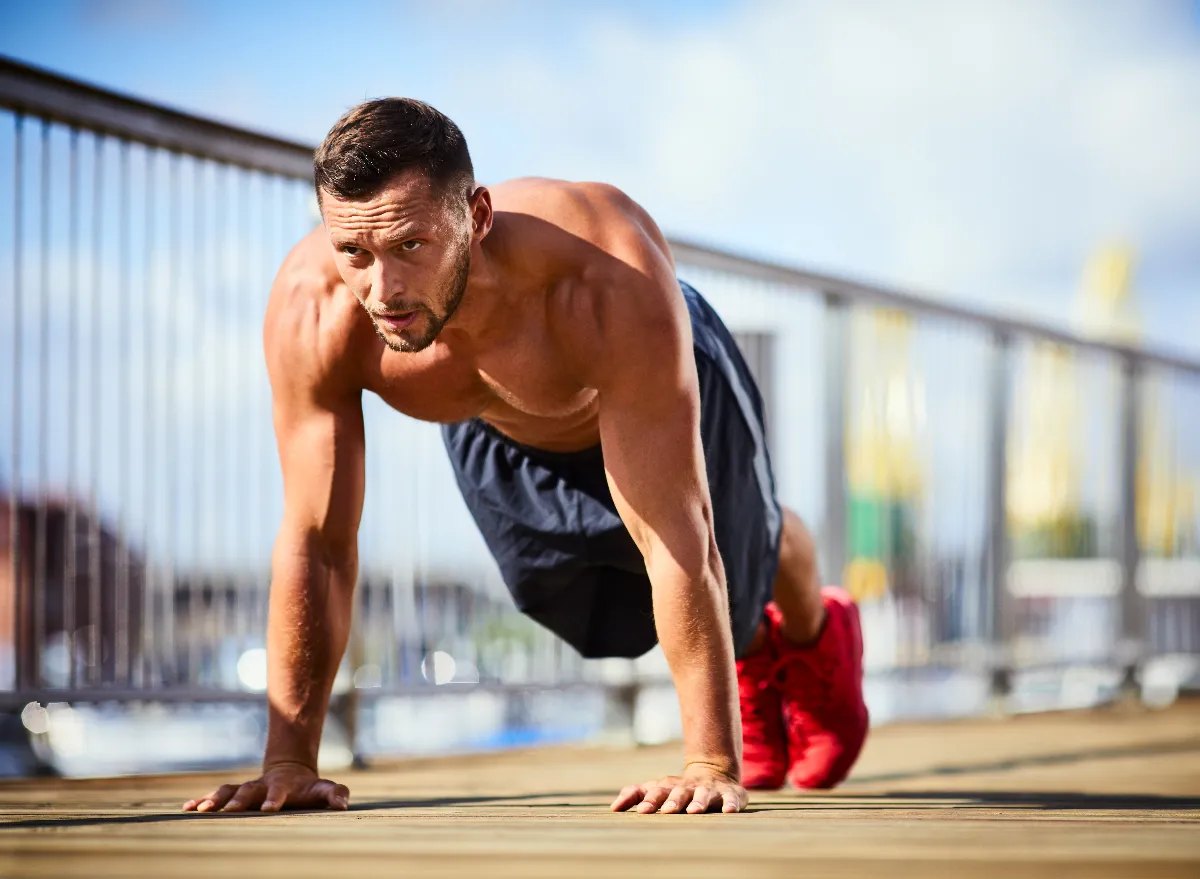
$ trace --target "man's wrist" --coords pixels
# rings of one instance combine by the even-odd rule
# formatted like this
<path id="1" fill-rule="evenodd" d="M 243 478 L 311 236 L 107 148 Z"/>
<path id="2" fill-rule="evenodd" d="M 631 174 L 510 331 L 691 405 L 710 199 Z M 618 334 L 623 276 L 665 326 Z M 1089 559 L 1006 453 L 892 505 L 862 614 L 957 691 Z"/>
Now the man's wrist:
<path id="1" fill-rule="evenodd" d="M 685 759 L 685 765 L 684 770 L 685 774 L 690 771 L 708 771 L 720 774 L 734 780 L 740 780 L 741 772 L 740 760 L 737 756 L 732 757 L 714 756 L 699 756 Z"/>
<path id="2" fill-rule="evenodd" d="M 300 769 L 306 769 L 317 775 L 316 762 L 295 757 L 274 757 L 264 758 L 262 765 L 262 769 L 264 773 L 273 769 L 289 767 Z"/>

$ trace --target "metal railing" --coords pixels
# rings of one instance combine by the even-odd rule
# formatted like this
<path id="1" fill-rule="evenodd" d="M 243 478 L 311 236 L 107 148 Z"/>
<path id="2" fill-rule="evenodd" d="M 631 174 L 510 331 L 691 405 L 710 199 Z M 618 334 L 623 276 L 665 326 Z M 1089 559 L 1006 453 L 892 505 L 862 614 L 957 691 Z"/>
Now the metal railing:
<path id="1" fill-rule="evenodd" d="M 282 500 L 258 330 L 273 272 L 290 246 L 318 220 L 311 192 L 311 146 L 248 132 L 0 59 L 0 168 L 7 168 L 0 236 L 6 278 L 4 416 L 5 558 L 0 559 L 0 700 L 13 707 L 39 701 L 260 699 L 268 562 Z M 1200 362 L 968 309 L 913 293 L 812 273 L 673 240 L 680 274 L 696 283 L 748 347 L 765 389 L 781 499 L 817 527 L 826 579 L 844 580 L 859 598 L 867 628 L 868 668 L 883 684 L 931 670 L 972 671 L 997 695 L 1012 691 L 1014 675 L 1038 668 L 1104 666 L 1132 685 L 1148 657 L 1200 654 L 1200 545 L 1194 513 L 1146 488 L 1200 467 Z M 455 487 L 434 427 L 412 421 L 365 399 L 368 458 L 356 624 L 340 692 L 368 694 L 434 692 L 448 680 L 501 690 L 580 685 L 612 687 L 663 674 L 661 661 L 586 663 L 513 609 Z M 1037 485 L 1038 441 L 1065 447 L 1045 477 L 1066 487 L 1040 514 L 1020 519 L 1026 483 Z M 1076 419 L 1037 427 L 1029 403 L 1051 387 Z M 388 491 L 390 451 L 403 452 L 417 483 L 411 492 Z M 1161 449 L 1170 447 L 1171 473 L 1148 474 Z"/>

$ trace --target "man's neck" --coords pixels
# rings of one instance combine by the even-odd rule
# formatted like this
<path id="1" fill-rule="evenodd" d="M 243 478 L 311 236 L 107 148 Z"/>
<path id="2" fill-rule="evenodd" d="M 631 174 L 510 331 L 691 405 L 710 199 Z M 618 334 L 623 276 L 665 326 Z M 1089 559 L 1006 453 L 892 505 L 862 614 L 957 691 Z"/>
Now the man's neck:
<path id="1" fill-rule="evenodd" d="M 523 309 L 537 289 L 544 289 L 547 275 L 544 266 L 531 264 L 529 253 L 516 251 L 519 245 L 511 236 L 511 221 L 503 213 L 497 213 L 489 234 L 473 248 L 466 291 L 458 308 L 438 339 L 448 344 L 478 348 L 506 334 L 514 322 L 520 320 Z M 533 262 L 540 263 L 535 256 Z"/>

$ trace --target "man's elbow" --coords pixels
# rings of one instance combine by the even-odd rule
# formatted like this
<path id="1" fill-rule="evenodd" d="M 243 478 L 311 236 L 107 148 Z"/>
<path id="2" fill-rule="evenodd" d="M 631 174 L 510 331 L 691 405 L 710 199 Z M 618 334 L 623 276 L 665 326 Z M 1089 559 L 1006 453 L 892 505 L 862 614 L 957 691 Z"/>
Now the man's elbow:
<path id="1" fill-rule="evenodd" d="M 681 542 L 674 548 L 667 541 L 652 541 L 645 554 L 648 575 L 657 590 L 660 585 L 670 588 L 672 584 L 678 584 L 692 593 L 699 587 L 724 593 L 725 586 L 723 566 L 714 535 L 710 533 L 707 540 Z"/>

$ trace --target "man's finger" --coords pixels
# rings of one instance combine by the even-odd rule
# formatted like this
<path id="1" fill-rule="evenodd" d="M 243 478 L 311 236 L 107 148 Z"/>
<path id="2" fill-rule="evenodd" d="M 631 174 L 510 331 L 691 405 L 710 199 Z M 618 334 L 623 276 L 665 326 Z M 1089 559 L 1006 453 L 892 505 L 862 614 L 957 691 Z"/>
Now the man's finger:
<path id="1" fill-rule="evenodd" d="M 644 787 L 637 785 L 631 785 L 622 789 L 610 807 L 612 811 L 624 811 L 628 809 L 636 803 L 642 800 L 645 794 Z"/>
<path id="2" fill-rule="evenodd" d="M 644 814 L 656 812 L 669 796 L 670 788 L 658 786 L 660 787 L 652 787 L 648 789 L 642 801 L 637 807 L 637 811 Z"/>
<path id="3" fill-rule="evenodd" d="M 282 809 L 287 799 L 288 794 L 286 790 L 281 788 L 270 788 L 260 808 L 264 812 L 277 812 Z"/>
<path id="4" fill-rule="evenodd" d="M 222 785 L 222 786 L 205 798 L 197 807 L 197 811 L 204 812 L 220 810 L 238 790 L 238 785 L 230 784 Z"/>
<path id="5" fill-rule="evenodd" d="M 349 790 L 345 785 L 335 783 L 326 779 L 320 779 L 307 788 L 303 796 L 294 802 L 295 806 L 307 808 L 331 808 L 337 810 L 344 810 L 348 808 Z"/>
<path id="6" fill-rule="evenodd" d="M 687 808 L 687 812 L 691 814 L 697 814 L 706 812 L 710 806 L 714 797 L 714 792 L 702 785 L 696 788 L 692 795 L 691 801 Z"/>
<path id="7" fill-rule="evenodd" d="M 238 812 L 250 809 L 257 809 L 265 797 L 266 789 L 262 783 L 256 781 L 242 784 L 234 795 L 224 807 L 226 812 Z"/>
<path id="8" fill-rule="evenodd" d="M 731 788 L 722 792 L 721 798 L 723 802 L 722 809 L 722 813 L 734 813 L 743 811 L 748 804 L 749 798 L 747 792 L 739 788 Z"/>
<path id="9" fill-rule="evenodd" d="M 672 789 L 666 801 L 660 810 L 665 813 L 673 813 L 682 811 L 687 808 L 693 797 L 693 792 L 691 788 L 682 784 L 678 784 Z"/>
<path id="10" fill-rule="evenodd" d="M 185 811 L 196 810 L 201 804 L 215 799 L 219 792 L 219 789 L 203 797 L 193 799 L 184 804 L 183 809 Z"/>
<path id="11" fill-rule="evenodd" d="M 349 796 L 349 790 L 344 784 L 334 784 L 330 790 L 327 796 L 330 807 L 337 810 L 345 810 L 348 808 Z"/>

